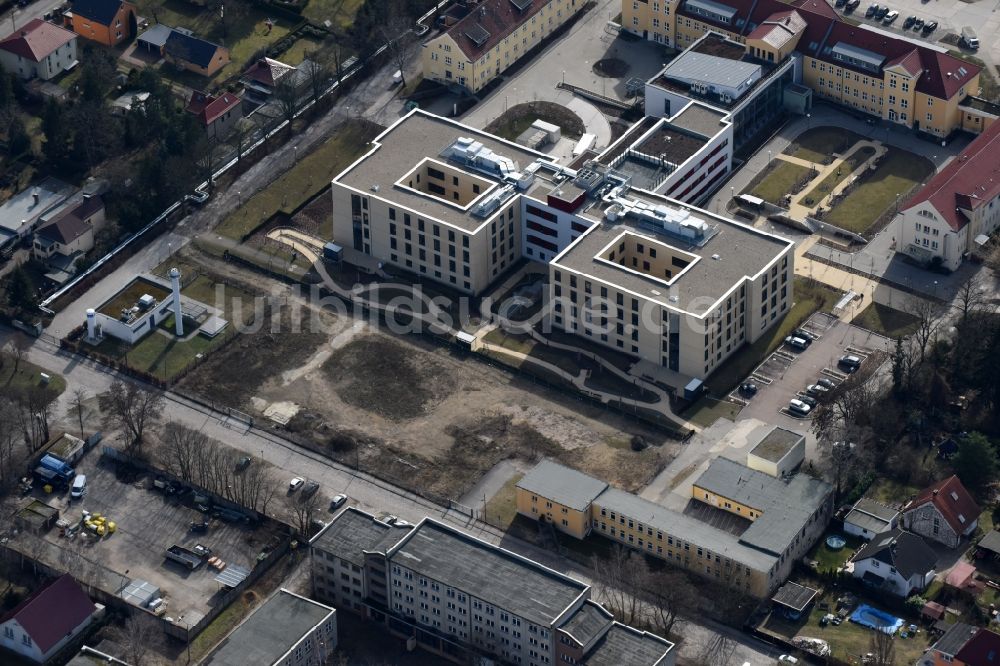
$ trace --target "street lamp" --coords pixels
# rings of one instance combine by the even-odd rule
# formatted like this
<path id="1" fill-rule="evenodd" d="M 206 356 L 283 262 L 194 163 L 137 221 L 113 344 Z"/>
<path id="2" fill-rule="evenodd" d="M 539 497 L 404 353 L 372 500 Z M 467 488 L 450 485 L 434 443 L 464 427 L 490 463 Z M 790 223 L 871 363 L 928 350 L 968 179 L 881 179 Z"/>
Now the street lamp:
<path id="1" fill-rule="evenodd" d="M 811 127 L 811 115 L 812 114 L 808 113 L 806 114 L 807 120 L 807 130 L 812 128 Z"/>

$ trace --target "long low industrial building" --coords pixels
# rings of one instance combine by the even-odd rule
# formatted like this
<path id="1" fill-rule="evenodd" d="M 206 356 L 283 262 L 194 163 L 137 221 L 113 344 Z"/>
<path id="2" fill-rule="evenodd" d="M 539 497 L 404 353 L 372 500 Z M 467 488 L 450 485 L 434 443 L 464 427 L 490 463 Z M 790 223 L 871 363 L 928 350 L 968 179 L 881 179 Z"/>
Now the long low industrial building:
<path id="1" fill-rule="evenodd" d="M 581 539 L 595 533 L 753 595 L 765 598 L 787 579 L 795 560 L 803 556 L 823 533 L 832 513 L 833 497 L 831 485 L 802 473 L 769 474 L 771 461 L 801 464 L 804 453 L 803 436 L 775 427 L 758 442 L 747 456 L 747 464 L 721 457 L 715 458 L 693 484 L 688 507 L 681 512 L 613 487 L 604 482 L 550 460 L 543 460 L 517 483 L 517 510 L 521 515 L 551 523 L 556 529 Z"/>

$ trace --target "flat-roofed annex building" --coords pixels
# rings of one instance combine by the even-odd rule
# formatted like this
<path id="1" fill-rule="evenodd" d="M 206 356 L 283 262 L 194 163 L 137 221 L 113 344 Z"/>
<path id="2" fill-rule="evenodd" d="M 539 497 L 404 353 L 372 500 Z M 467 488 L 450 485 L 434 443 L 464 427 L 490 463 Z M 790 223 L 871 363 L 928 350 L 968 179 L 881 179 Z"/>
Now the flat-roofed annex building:
<path id="1" fill-rule="evenodd" d="M 694 483 L 688 511 L 677 511 L 610 486 L 599 480 L 549 460 L 543 460 L 517 483 L 517 510 L 523 515 L 550 523 L 557 529 L 580 539 L 593 532 L 665 561 L 763 598 L 788 578 L 794 561 L 805 554 L 824 531 L 832 510 L 832 488 L 827 483 L 799 473 L 775 477 L 726 458 L 716 458 Z M 589 516 L 590 526 L 580 529 L 580 518 Z M 734 517 L 727 520 L 717 519 L 724 514 Z"/>
<path id="2" fill-rule="evenodd" d="M 596 666 L 625 663 L 652 666 L 674 665 L 673 643 L 615 622 L 609 612 L 590 600 L 590 586 L 508 551 L 501 549 L 427 517 L 415 526 L 391 526 L 355 508 L 346 509 L 312 540 L 314 586 L 319 597 L 351 599 L 349 608 L 385 625 L 393 634 L 414 638 L 421 647 L 459 662 L 477 654 L 499 659 L 504 663 L 543 666 L 558 663 L 590 664 Z M 357 588 L 369 583 L 361 598 L 338 588 L 345 575 L 359 578 Z M 344 570 L 339 564 L 351 560 L 364 563 Z M 385 579 L 382 587 L 372 584 L 378 579 Z"/>
<path id="3" fill-rule="evenodd" d="M 438 24 L 444 27 L 423 44 L 422 55 L 423 74 L 425 78 L 464 88 L 474 93 L 486 86 L 576 14 L 586 3 L 582 0 L 483 0 L 479 2 L 460 2 L 447 9 Z"/>

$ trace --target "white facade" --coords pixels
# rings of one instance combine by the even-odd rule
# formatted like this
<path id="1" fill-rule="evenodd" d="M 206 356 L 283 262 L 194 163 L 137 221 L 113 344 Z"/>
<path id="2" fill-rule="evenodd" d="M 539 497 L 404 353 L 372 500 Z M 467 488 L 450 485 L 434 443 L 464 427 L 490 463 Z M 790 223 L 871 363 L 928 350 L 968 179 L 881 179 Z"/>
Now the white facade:
<path id="1" fill-rule="evenodd" d="M 524 255 L 528 258 L 543 262 L 550 261 L 593 225 L 594 221 L 569 213 L 557 209 L 533 198 L 521 197 L 522 208 L 521 212 L 522 226 L 522 244 Z"/>
<path id="2" fill-rule="evenodd" d="M 56 49 L 50 54 L 39 62 L 35 62 L 28 58 L 0 49 L 0 63 L 5 71 L 13 73 L 23 79 L 38 78 L 42 80 L 48 80 L 63 72 L 77 61 L 77 37 Z"/>
<path id="3" fill-rule="evenodd" d="M 956 232 L 929 201 L 924 201 L 900 213 L 896 220 L 897 251 L 904 253 L 923 263 L 928 263 L 935 257 L 940 257 L 941 265 L 949 270 L 957 270 L 967 253 L 976 249 L 975 239 L 981 235 L 989 235 L 1000 227 L 1000 197 L 996 197 L 973 211 L 962 211 L 972 220 Z"/>
<path id="4" fill-rule="evenodd" d="M 654 191 L 686 203 L 699 203 L 715 191 L 716 185 L 732 170 L 733 138 L 733 125 L 727 121 L 725 128 L 709 139 L 708 143 L 684 162 L 660 185 Z"/>
<path id="5" fill-rule="evenodd" d="M 895 567 L 874 558 L 867 558 L 855 562 L 853 574 L 855 578 L 862 579 L 867 572 L 882 578 L 886 581 L 882 589 L 903 597 L 909 597 L 913 593 L 925 589 L 936 573 L 934 569 L 924 573 L 915 573 L 906 579 Z"/>
<path id="6" fill-rule="evenodd" d="M 109 335 L 129 344 L 134 344 L 156 329 L 157 325 L 170 316 L 173 304 L 173 295 L 170 294 L 143 315 L 129 322 L 125 322 L 98 311 L 95 316 L 97 325 L 99 329 L 99 335 Z"/>

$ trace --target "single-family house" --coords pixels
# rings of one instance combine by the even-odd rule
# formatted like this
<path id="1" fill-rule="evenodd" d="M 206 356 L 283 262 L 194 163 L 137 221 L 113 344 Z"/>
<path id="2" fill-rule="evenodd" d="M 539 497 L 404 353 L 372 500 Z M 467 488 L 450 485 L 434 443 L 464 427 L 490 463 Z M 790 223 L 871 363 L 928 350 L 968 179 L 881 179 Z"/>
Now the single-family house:
<path id="1" fill-rule="evenodd" d="M 126 0 L 74 0 L 69 11 L 64 14 L 67 26 L 80 36 L 107 46 L 115 46 L 130 39 L 137 34 L 136 6 Z"/>
<path id="2" fill-rule="evenodd" d="M 875 501 L 867 498 L 861 498 L 844 518 L 844 532 L 864 539 L 869 540 L 877 534 L 893 530 L 897 526 L 899 515 L 897 510 Z"/>
<path id="3" fill-rule="evenodd" d="M 48 22 L 35 18 L 0 41 L 0 63 L 5 71 L 10 72 L 23 79 L 37 78 L 46 81 L 77 65 L 77 34 Z"/>
<path id="4" fill-rule="evenodd" d="M 958 478 L 953 475 L 926 488 L 903 507 L 901 524 L 906 529 L 926 538 L 943 544 L 951 548 L 958 547 L 962 539 L 969 536 L 976 530 L 981 509 Z"/>
<path id="5" fill-rule="evenodd" d="M 85 254 L 93 248 L 96 235 L 103 227 L 105 220 L 105 208 L 103 200 L 99 195 L 85 195 L 83 198 L 69 203 L 53 215 L 36 230 L 32 251 L 35 258 L 44 261 L 51 259 L 55 255 L 66 257 Z"/>
<path id="6" fill-rule="evenodd" d="M 0 247 L 20 241 L 36 229 L 44 215 L 52 212 L 75 193 L 75 188 L 51 176 L 35 183 L 30 187 L 11 197 L 0 205 Z"/>
<path id="7" fill-rule="evenodd" d="M 24 658 L 37 663 L 45 663 L 89 625 L 103 610 L 103 606 L 95 605 L 70 574 L 65 574 L 41 587 L 0 618 L 0 645 Z"/>
<path id="8" fill-rule="evenodd" d="M 297 70 L 294 66 L 269 58 L 265 57 L 259 59 L 244 72 L 241 79 L 248 91 L 256 94 L 262 101 L 271 95 L 279 81 L 284 77 Z"/>
<path id="9" fill-rule="evenodd" d="M 233 129 L 238 121 L 243 117 L 242 108 L 242 101 L 240 97 L 231 93 L 223 93 L 217 96 L 210 95 L 199 91 L 193 91 L 186 108 L 187 112 L 194 115 L 209 137 L 220 139 L 225 138 Z"/>
<path id="10" fill-rule="evenodd" d="M 934 577 L 937 556 L 920 536 L 897 528 L 897 529 L 877 535 L 857 552 L 853 558 L 853 576 L 870 586 L 899 596 L 906 597 L 925 588 Z"/>
<path id="11" fill-rule="evenodd" d="M 990 666 L 1000 663 L 1000 635 L 992 631 L 957 621 L 928 649 L 917 663 L 917 666 Z"/>
<path id="12" fill-rule="evenodd" d="M 226 47 L 204 40 L 174 29 L 167 38 L 163 47 L 163 56 L 169 62 L 180 68 L 208 77 L 214 76 L 216 72 L 230 62 L 230 52 Z"/>

